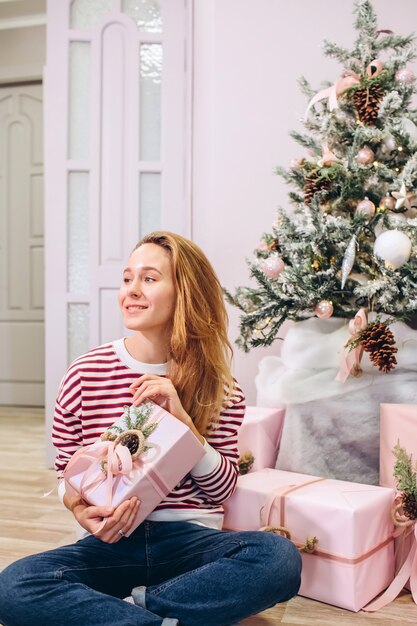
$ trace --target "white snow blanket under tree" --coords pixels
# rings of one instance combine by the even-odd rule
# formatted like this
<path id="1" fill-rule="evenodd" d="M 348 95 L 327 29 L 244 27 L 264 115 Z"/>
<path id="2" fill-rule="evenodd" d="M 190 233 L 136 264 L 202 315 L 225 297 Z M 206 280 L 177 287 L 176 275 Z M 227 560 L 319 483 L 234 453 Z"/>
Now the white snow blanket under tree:
<path id="1" fill-rule="evenodd" d="M 256 381 L 258 406 L 271 407 L 286 405 L 286 413 L 282 437 L 276 467 L 285 470 L 371 484 L 379 484 L 379 408 L 381 403 L 417 403 L 417 332 L 400 322 L 390 325 L 396 340 L 398 366 L 388 374 L 379 372 L 365 352 L 361 362 L 363 372 L 358 378 L 349 377 L 344 384 L 336 380 L 344 345 L 349 338 L 348 320 L 312 318 L 295 324 L 289 330 L 284 340 L 280 357 L 269 356 L 261 360 Z"/>

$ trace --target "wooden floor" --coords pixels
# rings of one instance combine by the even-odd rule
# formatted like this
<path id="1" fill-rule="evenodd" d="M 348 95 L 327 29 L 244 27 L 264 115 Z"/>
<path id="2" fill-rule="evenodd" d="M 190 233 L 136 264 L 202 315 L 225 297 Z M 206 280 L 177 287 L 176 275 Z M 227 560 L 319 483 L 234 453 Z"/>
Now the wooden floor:
<path id="1" fill-rule="evenodd" d="M 43 494 L 55 485 L 54 471 L 45 468 L 44 445 L 43 411 L 36 409 L 0 407 L 0 570 L 18 558 L 71 542 L 74 538 L 71 514 L 60 503 L 55 492 L 46 498 L 42 498 Z M 395 626 L 417 624 L 417 608 L 408 593 L 404 593 L 400 598 L 377 613 L 354 613 L 300 597 L 243 621 L 241 626 L 275 626 L 279 624 L 288 624 L 294 626 L 343 626 L 347 624 L 358 626 Z"/>

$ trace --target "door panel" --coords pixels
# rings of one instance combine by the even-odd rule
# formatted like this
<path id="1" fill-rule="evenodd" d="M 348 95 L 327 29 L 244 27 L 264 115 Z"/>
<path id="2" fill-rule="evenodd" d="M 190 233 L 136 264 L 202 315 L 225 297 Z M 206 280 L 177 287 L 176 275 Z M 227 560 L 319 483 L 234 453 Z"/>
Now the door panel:
<path id="1" fill-rule="evenodd" d="M 0 404 L 43 406 L 44 402 L 44 272 L 43 203 L 42 85 L 0 87 L 0 347 L 1 351 L 0 370 Z"/>

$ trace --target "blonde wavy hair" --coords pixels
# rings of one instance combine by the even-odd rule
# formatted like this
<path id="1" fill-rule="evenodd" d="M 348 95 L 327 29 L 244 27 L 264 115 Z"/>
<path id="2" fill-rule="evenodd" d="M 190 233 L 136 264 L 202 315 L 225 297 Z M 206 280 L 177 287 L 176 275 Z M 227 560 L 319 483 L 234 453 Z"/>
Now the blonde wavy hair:
<path id="1" fill-rule="evenodd" d="M 215 422 L 227 397 L 232 394 L 234 386 L 231 370 L 232 348 L 227 336 L 228 318 L 224 303 L 222 287 L 207 257 L 195 243 L 177 234 L 164 231 L 156 231 L 146 235 L 136 245 L 135 250 L 146 243 L 152 243 L 162 247 L 168 254 L 171 260 L 176 291 L 176 301 L 170 343 L 170 354 L 168 374 L 176 389 L 184 408 L 191 417 L 197 429 L 204 436 L 211 423 Z"/>

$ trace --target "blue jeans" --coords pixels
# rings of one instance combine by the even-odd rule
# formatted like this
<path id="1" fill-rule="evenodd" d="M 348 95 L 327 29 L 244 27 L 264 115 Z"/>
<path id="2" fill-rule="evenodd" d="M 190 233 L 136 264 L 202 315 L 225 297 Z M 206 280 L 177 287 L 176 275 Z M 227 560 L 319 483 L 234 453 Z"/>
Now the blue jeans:
<path id="1" fill-rule="evenodd" d="M 177 618 L 181 626 L 226 626 L 293 597 L 297 593 L 300 584 L 301 560 L 298 551 L 290 541 L 273 533 L 220 531 L 185 522 L 144 522 L 130 535 L 113 544 L 107 544 L 91 535 L 73 544 L 19 560 L 0 573 L 0 623 L 6 626 L 131 626 L 135 625 L 150 626 L 162 624 L 164 618 Z M 136 586 L 144 586 L 146 608 L 122 601 Z"/>

